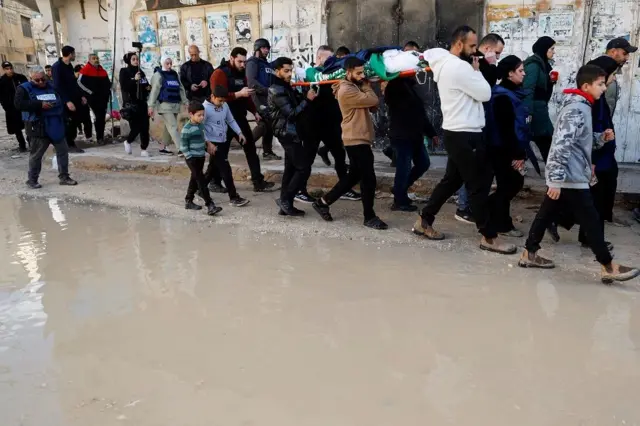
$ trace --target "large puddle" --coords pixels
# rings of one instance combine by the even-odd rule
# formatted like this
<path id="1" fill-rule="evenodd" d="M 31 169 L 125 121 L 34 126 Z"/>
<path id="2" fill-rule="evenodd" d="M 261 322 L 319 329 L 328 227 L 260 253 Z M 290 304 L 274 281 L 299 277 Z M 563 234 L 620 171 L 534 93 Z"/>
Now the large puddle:
<path id="1" fill-rule="evenodd" d="M 53 199 L 47 202 L 0 198 L 0 424 L 8 426 L 96 426 L 129 424 L 139 426 L 378 426 L 473 425 L 499 426 L 640 425 L 640 293 L 629 289 L 605 287 L 583 275 L 561 271 L 521 271 L 490 254 L 469 256 L 407 247 L 388 247 L 321 239 L 294 239 L 256 235 L 248 229 L 201 225 L 70 204 Z"/>

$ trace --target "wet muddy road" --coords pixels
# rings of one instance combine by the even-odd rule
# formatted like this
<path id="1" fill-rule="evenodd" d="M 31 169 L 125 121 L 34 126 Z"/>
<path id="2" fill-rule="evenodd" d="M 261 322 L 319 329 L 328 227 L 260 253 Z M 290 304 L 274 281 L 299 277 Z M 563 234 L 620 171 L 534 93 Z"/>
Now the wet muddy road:
<path id="1" fill-rule="evenodd" d="M 371 426 L 477 425 L 497 426 L 640 425 L 640 285 L 604 287 L 593 276 L 573 270 L 523 271 L 487 253 L 467 255 L 428 248 L 368 244 L 317 237 L 287 238 L 280 235 L 262 235 L 245 228 L 163 219 L 99 207 L 81 206 L 57 200 L 38 201 L 0 197 L 0 424 L 8 426 L 92 426 L 115 425 L 158 426 Z"/>

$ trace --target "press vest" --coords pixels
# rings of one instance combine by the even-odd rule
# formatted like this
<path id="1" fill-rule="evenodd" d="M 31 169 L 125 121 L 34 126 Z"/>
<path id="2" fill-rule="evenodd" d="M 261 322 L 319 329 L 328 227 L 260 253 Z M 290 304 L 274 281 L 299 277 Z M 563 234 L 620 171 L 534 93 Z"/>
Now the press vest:
<path id="1" fill-rule="evenodd" d="M 174 70 L 168 71 L 161 70 L 160 72 L 162 77 L 162 86 L 158 98 L 159 102 L 164 103 L 181 103 L 180 88 L 180 83 L 178 75 Z"/>
<path id="2" fill-rule="evenodd" d="M 58 142 L 65 138 L 65 128 L 63 104 L 61 99 L 50 82 L 47 82 L 45 87 L 41 88 L 29 82 L 19 85 L 26 90 L 29 96 L 32 101 L 50 102 L 55 105 L 47 110 L 43 109 L 38 112 L 32 112 L 22 111 L 22 118 L 24 122 L 42 122 L 44 129 L 44 134 L 35 136 L 48 137 L 54 142 Z"/>

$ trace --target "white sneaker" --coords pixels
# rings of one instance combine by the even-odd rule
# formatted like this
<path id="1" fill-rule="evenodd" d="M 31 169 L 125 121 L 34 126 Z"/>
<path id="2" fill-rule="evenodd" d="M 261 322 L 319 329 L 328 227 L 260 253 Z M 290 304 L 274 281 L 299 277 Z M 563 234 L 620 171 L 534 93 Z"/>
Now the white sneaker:
<path id="1" fill-rule="evenodd" d="M 125 152 L 130 155 L 132 154 L 132 148 L 130 143 L 125 141 L 124 144 Z"/>
<path id="2" fill-rule="evenodd" d="M 140 157 L 150 157 L 150 155 L 146 150 L 142 150 L 140 155 L 142 156 Z"/>

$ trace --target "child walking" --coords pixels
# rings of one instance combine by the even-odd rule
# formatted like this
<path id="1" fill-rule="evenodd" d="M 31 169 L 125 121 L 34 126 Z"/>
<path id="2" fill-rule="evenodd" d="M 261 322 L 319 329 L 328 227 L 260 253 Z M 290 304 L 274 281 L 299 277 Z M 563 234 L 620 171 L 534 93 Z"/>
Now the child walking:
<path id="1" fill-rule="evenodd" d="M 606 89 L 605 81 L 606 72 L 596 65 L 585 65 L 579 69 L 576 77 L 578 89 L 566 89 L 562 108 L 558 115 L 545 171 L 548 190 L 529 232 L 524 251 L 519 261 L 520 267 L 551 268 L 555 266 L 552 260 L 541 257 L 537 254 L 546 229 L 554 220 L 560 211 L 573 215 L 574 220 L 584 229 L 588 243 L 602 267 L 601 278 L 604 283 L 629 280 L 639 275 L 640 270 L 615 263 L 604 239 L 604 232 L 589 187 L 592 178 L 591 155 L 594 143 L 607 143 L 614 139 L 613 131 L 609 129 L 599 135 L 599 141 L 594 141 L 591 106 L 602 96 Z"/>
<path id="2" fill-rule="evenodd" d="M 185 200 L 185 208 L 192 210 L 202 210 L 201 206 L 194 203 L 194 197 L 197 190 L 205 202 L 208 215 L 215 215 L 223 209 L 216 206 L 211 198 L 206 182 L 203 171 L 205 160 L 205 144 L 204 131 L 202 123 L 204 120 L 204 107 L 201 102 L 193 101 L 189 105 L 189 112 L 190 120 L 182 129 L 180 141 L 180 151 L 184 154 L 186 162 L 191 172 L 191 175 Z"/>
<path id="3" fill-rule="evenodd" d="M 231 112 L 229 106 L 224 102 L 228 94 L 228 89 L 223 86 L 216 86 L 214 89 L 209 101 L 204 102 L 205 115 L 204 116 L 204 133 L 208 151 L 210 155 L 207 173 L 209 176 L 214 168 L 218 170 L 224 183 L 229 196 L 231 206 L 238 207 L 244 206 L 250 202 L 239 196 L 234 183 L 232 172 L 228 159 L 230 144 L 227 138 L 227 134 L 229 127 L 238 137 L 240 144 L 244 144 L 246 139 Z M 210 180 L 207 175 L 205 180 Z"/>

